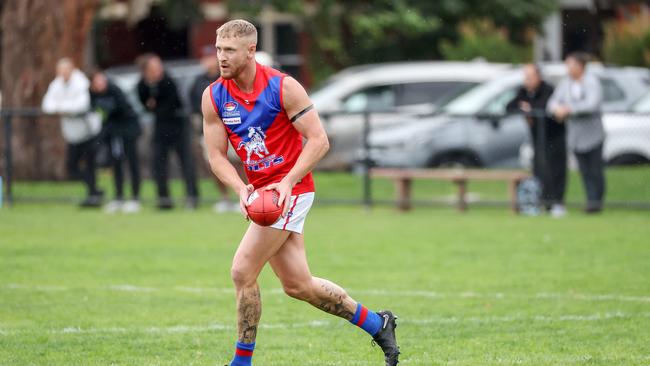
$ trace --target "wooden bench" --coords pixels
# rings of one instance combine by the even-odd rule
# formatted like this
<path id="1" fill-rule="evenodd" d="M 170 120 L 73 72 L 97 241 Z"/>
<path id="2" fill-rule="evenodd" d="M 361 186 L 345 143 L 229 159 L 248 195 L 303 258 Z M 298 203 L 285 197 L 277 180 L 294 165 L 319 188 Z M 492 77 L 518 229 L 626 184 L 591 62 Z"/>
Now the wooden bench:
<path id="1" fill-rule="evenodd" d="M 395 186 L 396 199 L 398 209 L 403 210 L 407 210 L 411 209 L 411 187 L 413 179 L 425 179 L 450 181 L 457 185 L 458 189 L 458 201 L 457 206 L 460 211 L 466 211 L 468 207 L 467 198 L 467 184 L 469 180 L 486 181 L 503 181 L 507 182 L 512 208 L 514 212 L 518 212 L 517 191 L 518 186 L 522 181 L 531 176 L 527 172 L 515 170 L 495 170 L 473 169 L 409 169 L 387 168 L 373 168 L 370 172 L 371 177 L 384 178 L 393 179 Z"/>

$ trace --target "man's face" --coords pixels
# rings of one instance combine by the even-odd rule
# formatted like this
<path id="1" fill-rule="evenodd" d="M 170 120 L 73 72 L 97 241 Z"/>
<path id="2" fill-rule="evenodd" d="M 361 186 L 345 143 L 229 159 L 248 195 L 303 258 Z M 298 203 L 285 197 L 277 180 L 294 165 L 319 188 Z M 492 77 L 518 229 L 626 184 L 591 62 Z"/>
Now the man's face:
<path id="1" fill-rule="evenodd" d="M 250 60 L 255 58 L 254 56 L 256 45 L 247 38 L 231 37 L 225 38 L 217 37 L 216 45 L 217 51 L 217 57 L 219 64 L 221 76 L 225 79 L 231 79 L 236 77 L 243 71 Z"/>
<path id="2" fill-rule="evenodd" d="M 584 68 L 582 64 L 573 58 L 570 57 L 566 59 L 565 64 L 567 68 L 567 71 L 570 77 L 575 80 L 579 80 L 582 76 L 584 72 Z"/>
<path id="3" fill-rule="evenodd" d="M 62 63 L 57 66 L 57 75 L 63 78 L 63 80 L 67 82 L 70 78 L 72 74 L 74 68 L 72 64 L 70 63 Z"/>
<path id="4" fill-rule="evenodd" d="M 541 82 L 540 76 L 534 66 L 528 65 L 524 68 L 524 85 L 526 89 L 532 91 L 537 90 Z"/>
<path id="5" fill-rule="evenodd" d="M 201 64 L 204 68 L 206 70 L 210 73 L 214 73 L 219 72 L 219 61 L 217 58 L 216 54 L 212 55 L 208 55 L 201 58 L 200 62 Z"/>
<path id="6" fill-rule="evenodd" d="M 91 84 L 91 88 L 94 92 L 99 93 L 103 93 L 107 88 L 107 80 L 105 75 L 101 73 L 96 73 L 98 74 L 94 75 Z"/>
<path id="7" fill-rule="evenodd" d="M 157 57 L 152 57 L 147 63 L 144 73 L 144 78 L 149 82 L 156 82 L 160 81 L 163 77 L 164 67 L 163 69 L 162 61 Z"/>

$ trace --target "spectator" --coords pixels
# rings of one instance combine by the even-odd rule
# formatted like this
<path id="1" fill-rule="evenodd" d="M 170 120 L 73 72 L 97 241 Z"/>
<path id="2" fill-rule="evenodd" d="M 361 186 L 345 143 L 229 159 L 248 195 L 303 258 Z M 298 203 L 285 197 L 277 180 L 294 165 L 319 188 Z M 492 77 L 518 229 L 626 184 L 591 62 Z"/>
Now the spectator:
<path id="1" fill-rule="evenodd" d="M 137 86 L 139 98 L 145 108 L 154 114 L 155 120 L 153 143 L 154 175 L 157 186 L 158 200 L 158 208 L 163 209 L 170 209 L 174 207 L 170 198 L 168 184 L 168 154 L 170 149 L 174 150 L 179 158 L 186 190 L 186 207 L 193 209 L 198 206 L 198 193 L 190 140 L 190 127 L 174 82 L 164 71 L 161 59 L 157 55 L 145 54 L 139 58 L 142 77 Z"/>
<path id="2" fill-rule="evenodd" d="M 568 145 L 575 153 L 585 189 L 587 198 L 585 213 L 596 213 L 602 210 L 605 188 L 603 153 L 603 147 L 605 135 L 601 118 L 602 88 L 598 79 L 592 75 L 585 73 L 588 56 L 580 52 L 569 54 L 565 61 L 568 73 L 568 77 L 562 80 L 548 103 L 547 110 L 554 115 L 557 120 L 568 124 Z"/>
<path id="3" fill-rule="evenodd" d="M 140 210 L 139 192 L 140 188 L 140 174 L 137 150 L 137 139 L 141 132 L 137 117 L 122 91 L 115 85 L 109 81 L 103 72 L 97 71 L 92 74 L 90 91 L 92 109 L 100 115 L 103 121 L 102 140 L 107 144 L 113 168 L 115 189 L 115 199 L 107 204 L 104 209 L 109 213 L 114 213 L 121 211 L 128 213 L 134 213 Z M 124 203 L 124 176 L 122 166 L 125 159 L 128 163 L 130 174 L 132 192 L 132 199 Z"/>
<path id="4" fill-rule="evenodd" d="M 205 89 L 213 82 L 219 78 L 219 64 L 216 55 L 216 50 L 214 46 L 205 46 L 201 51 L 201 64 L 205 72 L 195 78 L 191 88 L 189 97 L 192 109 L 193 118 L 202 129 L 202 116 L 201 105 L 202 95 Z M 214 180 L 220 195 L 220 200 L 215 204 L 213 208 L 215 212 L 222 213 L 230 211 L 235 211 L 239 212 L 239 205 L 230 201 L 227 187 L 215 176 L 211 174 Z M 204 140 L 201 138 L 201 145 L 203 149 L 205 161 L 208 162 L 207 152 L 205 148 Z M 235 160 L 239 161 L 239 159 L 232 159 L 232 163 L 237 167 L 241 167 L 241 164 L 236 164 Z"/>
<path id="5" fill-rule="evenodd" d="M 61 115 L 62 134 L 67 144 L 67 151 L 66 166 L 69 176 L 74 179 L 83 179 L 87 189 L 87 198 L 81 203 L 81 207 L 101 207 L 103 192 L 97 188 L 96 179 L 96 166 L 95 159 L 98 143 L 97 136 L 101 128 L 101 122 L 93 117 L 88 113 L 90 105 L 89 82 L 85 75 L 75 67 L 74 63 L 68 58 L 62 58 L 57 62 L 56 69 L 57 76 L 50 84 L 42 102 L 42 108 L 45 113 Z"/>
<path id="6" fill-rule="evenodd" d="M 565 125 L 546 115 L 546 108 L 548 101 L 553 93 L 553 87 L 542 79 L 541 71 L 537 65 L 529 64 L 523 67 L 524 77 L 524 84 L 518 91 L 516 96 L 507 106 L 508 112 L 515 112 L 524 113 L 528 124 L 534 149 L 533 166 L 533 175 L 538 178 L 542 185 L 542 199 L 544 204 L 554 218 L 566 215 L 564 200 L 566 181 L 567 162 Z"/>

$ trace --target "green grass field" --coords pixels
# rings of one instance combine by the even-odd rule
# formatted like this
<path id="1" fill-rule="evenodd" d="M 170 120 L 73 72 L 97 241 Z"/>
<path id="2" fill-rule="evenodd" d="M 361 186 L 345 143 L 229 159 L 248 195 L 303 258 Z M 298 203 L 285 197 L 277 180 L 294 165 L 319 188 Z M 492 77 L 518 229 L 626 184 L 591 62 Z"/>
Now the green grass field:
<path id="1" fill-rule="evenodd" d="M 398 332 L 403 352 L 401 365 L 650 365 L 650 211 L 608 210 L 602 215 L 590 217 L 572 209 L 567 219 L 517 217 L 504 208 L 474 208 L 464 215 L 449 208 L 421 208 L 405 215 L 383 206 L 367 212 L 356 206 L 316 205 L 308 219 L 305 230 L 312 272 L 342 284 L 356 298 L 372 309 L 390 308 L 400 316 Z M 235 335 L 234 298 L 229 276 L 230 261 L 246 224 L 237 214 L 216 215 L 207 206 L 196 212 L 180 210 L 163 213 L 148 208 L 137 216 L 107 215 L 97 211 L 82 211 L 71 205 L 22 203 L 11 209 L 0 209 L 0 365 L 224 365 L 232 355 Z M 267 267 L 260 276 L 264 308 L 254 360 L 257 366 L 290 365 L 384 365 L 379 349 L 371 347 L 369 337 L 351 325 L 285 296 L 272 272 Z M 354 196 L 354 190 L 333 176 L 318 177 L 322 193 Z M 63 184 L 17 185 L 20 195 L 78 188 Z M 625 182 L 647 189 L 647 182 L 621 178 L 611 194 L 629 195 Z M 431 193 L 419 187 L 420 198 Z M 576 200 L 582 195 L 572 187 Z"/>

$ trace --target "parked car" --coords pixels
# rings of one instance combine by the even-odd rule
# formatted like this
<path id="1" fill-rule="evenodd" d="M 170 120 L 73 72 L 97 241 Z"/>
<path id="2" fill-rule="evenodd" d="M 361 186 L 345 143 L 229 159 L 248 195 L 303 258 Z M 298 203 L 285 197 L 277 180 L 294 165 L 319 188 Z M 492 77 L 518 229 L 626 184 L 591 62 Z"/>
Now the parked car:
<path id="1" fill-rule="evenodd" d="M 606 140 L 604 148 L 604 157 L 606 162 L 611 165 L 623 165 L 645 163 L 650 163 L 650 91 L 649 91 L 633 105 L 628 113 L 609 113 L 604 115 L 604 126 L 606 133 Z"/>
<path id="2" fill-rule="evenodd" d="M 372 113 L 370 124 L 374 130 L 404 119 L 408 116 L 432 114 L 438 106 L 467 90 L 485 81 L 495 77 L 511 69 L 511 65 L 477 62 L 409 62 L 368 65 L 351 67 L 333 76 L 319 89 L 311 93 L 311 97 L 324 122 L 330 140 L 331 150 L 318 167 L 322 168 L 348 168 L 355 160 L 362 141 L 363 112 Z"/>
<path id="3" fill-rule="evenodd" d="M 523 82 L 522 70 L 514 70 L 498 78 L 471 89 L 448 103 L 440 109 L 440 114 L 427 118 L 414 119 L 408 122 L 402 122 L 390 129 L 374 131 L 370 134 L 371 157 L 377 165 L 407 167 L 462 166 L 521 167 L 519 156 L 520 147 L 528 139 L 529 133 L 523 116 L 516 114 L 506 114 L 506 106 Z M 628 68 L 606 67 L 599 64 L 589 64 L 587 71 L 596 75 L 601 81 L 604 93 L 603 111 L 608 112 L 626 110 L 650 87 L 650 70 L 642 68 Z M 556 84 L 566 73 L 563 64 L 542 65 L 542 71 L 547 81 Z"/>

